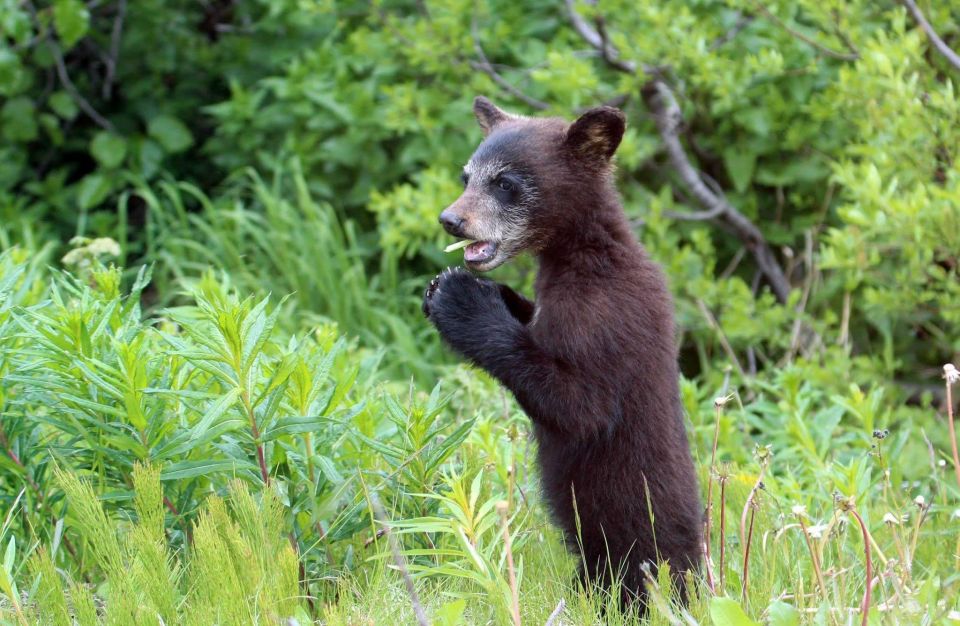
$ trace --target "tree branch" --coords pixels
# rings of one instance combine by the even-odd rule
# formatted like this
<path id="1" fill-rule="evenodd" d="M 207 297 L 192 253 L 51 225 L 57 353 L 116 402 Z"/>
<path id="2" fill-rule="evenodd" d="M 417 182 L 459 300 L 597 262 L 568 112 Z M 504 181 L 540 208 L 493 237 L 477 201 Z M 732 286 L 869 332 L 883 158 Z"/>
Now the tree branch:
<path id="1" fill-rule="evenodd" d="M 917 5 L 913 0 L 902 0 L 903 3 L 930 40 L 932 44 L 949 62 L 955 69 L 960 70 L 960 56 L 954 51 L 941 39 L 927 20 Z"/>
<path id="2" fill-rule="evenodd" d="M 700 219 L 720 218 L 730 227 L 753 255 L 758 266 L 765 276 L 779 301 L 785 302 L 790 292 L 790 285 L 774 255 L 758 227 L 741 213 L 721 194 L 714 193 L 704 182 L 699 172 L 690 161 L 679 138 L 679 129 L 682 115 L 673 92 L 665 82 L 659 79 L 655 79 L 643 87 L 642 95 L 654 120 L 673 168 L 680 177 L 686 188 L 708 214 Z"/>
<path id="3" fill-rule="evenodd" d="M 110 100 L 112 93 L 112 89 L 116 74 L 116 70 L 119 60 L 119 49 L 126 12 L 127 0 L 119 0 L 117 7 L 117 12 L 112 29 L 110 51 L 106 59 L 106 72 L 101 94 L 105 100 Z"/>
<path id="4" fill-rule="evenodd" d="M 792 28 L 782 20 L 767 9 L 762 2 L 756 2 L 755 5 L 759 11 L 768 19 L 784 30 L 793 37 L 809 45 L 829 57 L 844 61 L 854 61 L 859 59 L 859 54 L 854 51 L 848 54 L 836 51 L 824 45 L 796 30 Z"/>
<path id="5" fill-rule="evenodd" d="M 480 61 L 470 61 L 471 67 L 486 74 L 500 87 L 532 108 L 539 110 L 546 110 L 550 108 L 549 104 L 526 94 L 503 77 L 489 60 L 481 46 L 476 16 L 471 20 L 471 33 L 475 51 Z"/>
<path id="6" fill-rule="evenodd" d="M 610 66 L 623 72 L 634 73 L 639 70 L 651 77 L 642 90 L 643 99 L 655 122 L 672 166 L 680 178 L 685 189 L 704 210 L 696 213 L 675 214 L 678 219 L 715 220 L 734 232 L 754 258 L 757 265 L 780 302 L 786 302 L 791 290 L 790 284 L 760 229 L 729 202 L 718 187 L 711 188 L 705 181 L 705 176 L 692 164 L 679 138 L 682 113 L 674 95 L 658 68 L 638 64 L 619 58 L 619 54 L 609 43 L 604 33 L 602 20 L 598 20 L 598 29 L 594 29 L 575 9 L 575 0 L 565 0 L 572 25 L 586 42 L 598 49 L 605 60 Z"/>
<path id="7" fill-rule="evenodd" d="M 81 110 L 99 126 L 106 130 L 114 130 L 112 123 L 101 115 L 77 89 L 71 80 L 66 67 L 65 61 L 59 46 L 51 42 L 51 49 L 53 53 L 58 76 L 63 86 L 75 101 Z"/>

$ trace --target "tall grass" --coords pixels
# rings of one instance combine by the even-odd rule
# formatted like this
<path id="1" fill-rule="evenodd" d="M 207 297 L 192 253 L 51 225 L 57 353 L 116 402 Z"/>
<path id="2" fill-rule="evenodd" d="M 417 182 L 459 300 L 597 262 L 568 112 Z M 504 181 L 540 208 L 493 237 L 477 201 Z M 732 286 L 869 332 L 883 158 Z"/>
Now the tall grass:
<path id="1" fill-rule="evenodd" d="M 0 494 L 7 514 L 0 533 L 3 561 L 0 617 L 15 623 L 135 623 L 243 623 L 291 618 L 330 624 L 429 622 L 433 624 L 640 624 L 636 610 L 619 606 L 612 594 L 576 583 L 575 564 L 537 498 L 528 420 L 491 380 L 465 367 L 446 370 L 444 384 L 428 393 L 375 375 L 376 361 L 325 325 L 310 332 L 293 332 L 282 323 L 297 301 L 246 295 L 211 274 L 201 275 L 181 302 L 145 319 L 138 303 L 150 275 L 142 270 L 131 294 L 122 289 L 121 271 L 93 262 L 73 276 L 44 269 L 20 249 L 0 254 L 0 465 Z M 943 423 L 929 407 L 905 408 L 912 421 L 893 421 L 896 402 L 881 389 L 809 383 L 801 360 L 760 381 L 745 381 L 752 399 L 716 405 L 716 389 L 685 379 L 681 388 L 709 502 L 712 578 L 694 577 L 689 607 L 677 604 L 666 568 L 648 582 L 647 624 L 755 624 L 944 623 L 960 608 L 958 500 Z M 389 539 L 398 539 L 399 558 L 390 552 Z M 921 449 L 922 471 L 910 466 Z M 725 520 L 745 520 L 743 531 Z"/>
<path id="2" fill-rule="evenodd" d="M 175 293 L 191 286 L 210 267 L 223 272 L 235 287 L 243 292 L 291 296 L 282 323 L 301 328 L 332 320 L 366 344 L 387 351 L 387 373 L 403 378 L 412 373 L 422 379 L 435 372 L 442 359 L 438 341 L 426 323 L 410 323 L 419 319 L 421 279 L 399 279 L 396 258 L 377 249 L 374 235 L 360 236 L 353 220 L 342 219 L 330 205 L 313 200 L 296 160 L 268 183 L 250 169 L 226 182 L 226 191 L 214 200 L 189 183 L 160 183 L 155 190 L 145 186 L 124 200 L 124 207 L 135 201 L 143 201 L 147 208 L 146 260 L 155 263 L 155 286 L 162 303 L 170 303 Z"/>

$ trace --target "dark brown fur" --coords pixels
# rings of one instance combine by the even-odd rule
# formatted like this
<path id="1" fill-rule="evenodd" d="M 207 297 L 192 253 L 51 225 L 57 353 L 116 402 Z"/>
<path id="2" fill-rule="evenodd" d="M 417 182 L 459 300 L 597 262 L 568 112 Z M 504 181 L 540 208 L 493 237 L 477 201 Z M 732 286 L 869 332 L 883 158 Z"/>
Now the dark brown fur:
<path id="1" fill-rule="evenodd" d="M 449 270 L 435 279 L 425 294 L 424 309 L 445 340 L 457 351 L 492 374 L 511 390 L 533 423 L 545 500 L 574 553 L 583 556 L 584 576 L 593 581 L 609 585 L 609 572 L 621 577 L 628 596 L 643 596 L 642 562 L 668 561 L 677 582 L 701 561 L 701 502 L 683 422 L 678 386 L 677 350 L 672 301 L 662 273 L 633 236 L 613 184 L 610 161 L 623 133 L 623 114 L 607 107 L 592 110 L 572 125 L 558 119 L 513 118 L 479 98 L 475 110 L 489 136 L 473 158 L 496 158 L 533 177 L 537 202 L 524 208 L 527 234 L 523 248 L 535 253 L 539 262 L 535 305 L 504 286 L 474 276 L 463 270 Z M 472 236 L 474 199 L 484 188 L 469 189 L 451 208 L 460 217 L 457 234 Z"/>

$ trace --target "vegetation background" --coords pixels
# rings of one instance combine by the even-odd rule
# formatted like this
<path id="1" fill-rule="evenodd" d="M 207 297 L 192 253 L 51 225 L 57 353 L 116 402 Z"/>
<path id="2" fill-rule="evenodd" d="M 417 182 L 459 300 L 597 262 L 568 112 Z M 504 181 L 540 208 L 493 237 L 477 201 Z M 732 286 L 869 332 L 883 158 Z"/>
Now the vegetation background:
<path id="1" fill-rule="evenodd" d="M 529 424 L 510 397 L 485 375 L 455 362 L 419 314 L 419 295 L 428 278 L 451 263 L 435 215 L 458 195 L 458 171 L 481 137 L 469 111 L 473 95 L 485 94 L 516 113 L 573 116 L 582 108 L 609 101 L 625 109 L 630 125 L 618 157 L 617 182 L 639 237 L 667 271 L 676 299 L 684 403 L 708 513 L 710 559 L 688 609 L 674 604 L 668 585 L 652 580 L 649 622 L 659 624 L 939 624 L 960 622 L 960 480 L 950 400 L 960 345 L 960 13 L 958 0 L 605 0 L 599 4 L 555 1 L 107 0 L 0 0 L 0 619 L 5 623 L 633 624 L 640 620 L 574 583 L 574 565 L 538 501 Z M 530 292 L 533 263 L 524 258 L 496 275 Z"/>

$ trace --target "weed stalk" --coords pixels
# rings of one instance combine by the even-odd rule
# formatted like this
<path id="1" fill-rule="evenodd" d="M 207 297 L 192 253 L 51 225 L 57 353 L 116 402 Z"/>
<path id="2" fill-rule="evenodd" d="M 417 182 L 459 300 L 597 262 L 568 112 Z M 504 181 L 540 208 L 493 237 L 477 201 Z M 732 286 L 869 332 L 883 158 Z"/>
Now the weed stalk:
<path id="1" fill-rule="evenodd" d="M 861 530 L 864 547 L 865 563 L 865 589 L 861 605 L 861 626 L 868 626 L 869 609 L 871 602 L 873 571 L 871 550 L 872 538 L 862 518 L 856 509 L 853 497 L 838 499 L 838 503 L 841 509 L 848 513 L 855 519 Z"/>
<path id="2" fill-rule="evenodd" d="M 757 492 L 764 488 L 763 481 L 772 453 L 769 446 L 757 446 L 755 452 L 760 464 L 760 470 L 757 480 L 752 488 L 744 505 L 741 516 L 740 529 L 741 537 L 745 538 L 743 542 L 743 568 L 741 598 L 741 603 L 746 606 L 747 594 L 749 586 L 749 567 L 750 551 L 756 510 L 758 506 L 756 499 Z"/>
<path id="3" fill-rule="evenodd" d="M 507 560 L 508 574 L 508 579 L 511 592 L 511 613 L 514 626 L 521 626 L 519 606 L 519 596 L 517 587 L 512 549 L 512 545 L 508 523 L 508 517 L 509 505 L 507 501 L 498 501 L 496 504 L 496 510 L 500 518 L 504 541 Z"/>
<path id="4" fill-rule="evenodd" d="M 953 364 L 947 363 L 943 367 L 946 391 L 946 398 L 948 418 L 948 426 L 956 480 L 959 489 L 960 487 L 960 453 L 958 453 L 958 443 L 955 430 L 952 394 L 952 386 L 960 380 L 960 373 Z"/>

